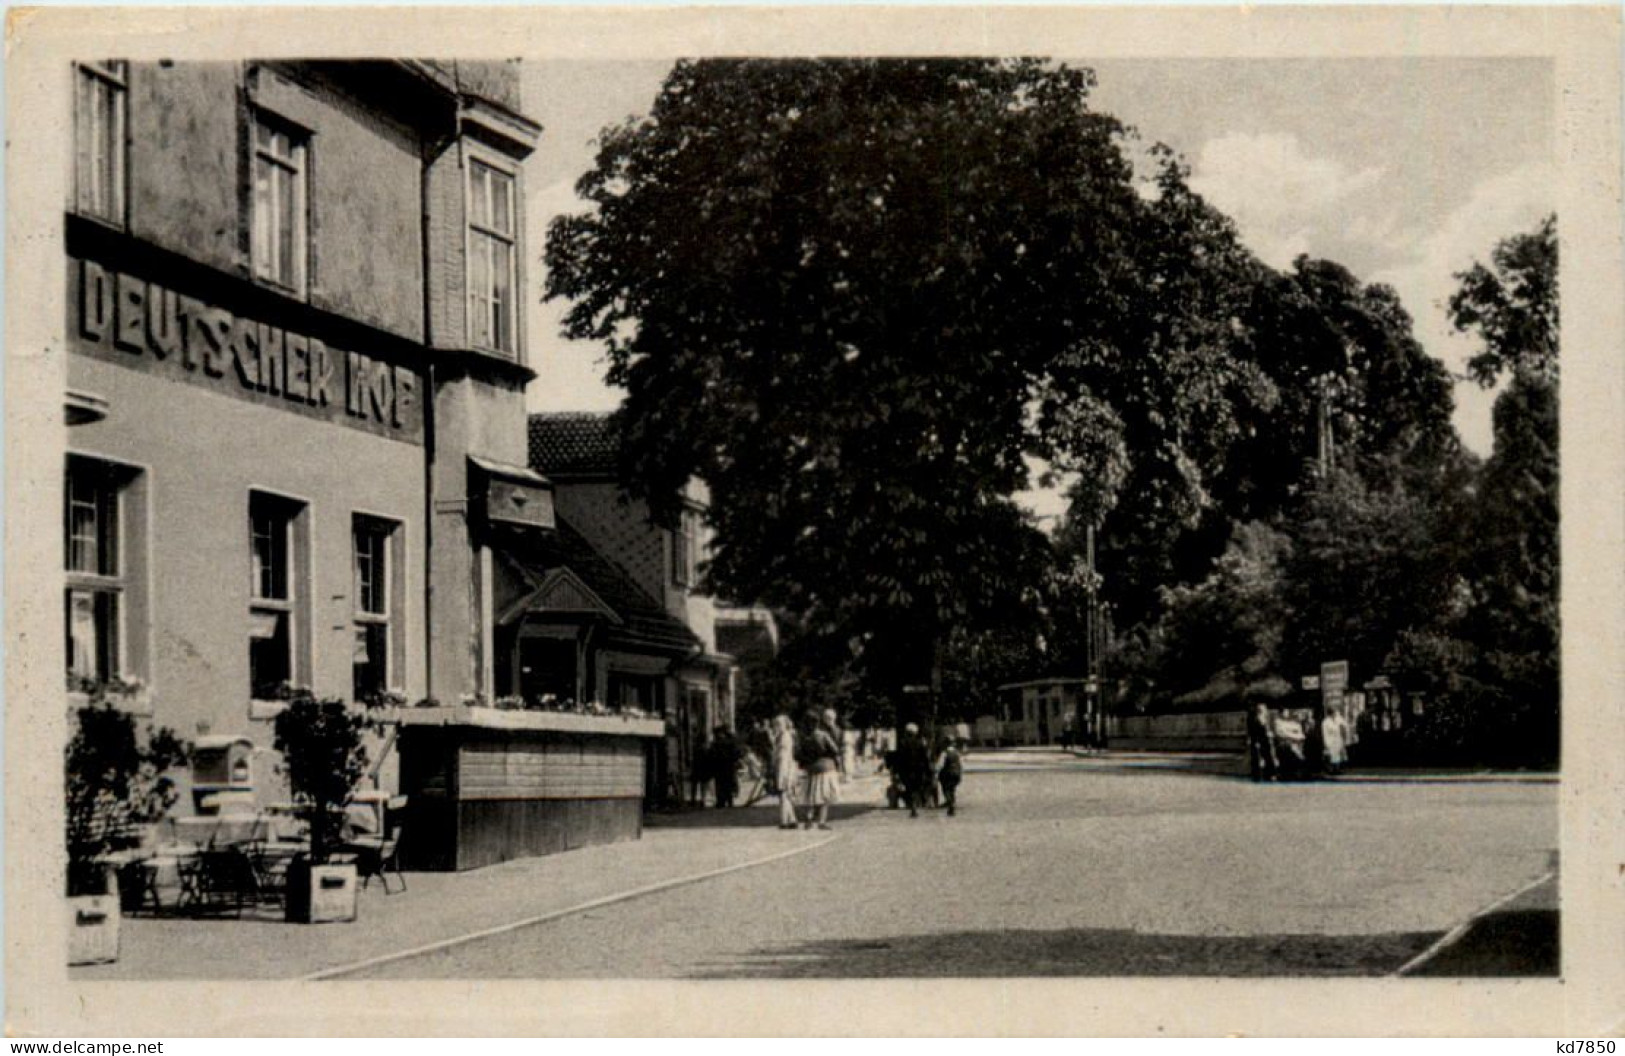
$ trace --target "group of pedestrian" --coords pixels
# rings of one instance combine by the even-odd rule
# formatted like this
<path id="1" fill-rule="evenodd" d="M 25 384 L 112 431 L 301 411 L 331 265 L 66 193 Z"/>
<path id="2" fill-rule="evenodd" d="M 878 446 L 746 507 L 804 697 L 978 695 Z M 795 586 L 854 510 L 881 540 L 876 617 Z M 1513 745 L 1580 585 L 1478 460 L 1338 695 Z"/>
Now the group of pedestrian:
<path id="1" fill-rule="evenodd" d="M 1078 749 L 1088 753 L 1104 751 L 1107 746 L 1103 717 L 1094 709 L 1085 709 L 1080 716 L 1077 712 L 1069 712 L 1064 718 L 1059 741 L 1064 750 Z"/>
<path id="2" fill-rule="evenodd" d="M 917 725 L 909 722 L 905 727 L 897 748 L 885 756 L 885 766 L 891 773 L 896 790 L 896 800 L 909 806 L 910 817 L 918 817 L 919 808 L 938 802 L 938 797 L 950 817 L 957 812 L 957 790 L 963 778 L 963 762 L 961 748 L 953 738 L 947 739 L 934 759 L 930 746 Z"/>
<path id="3" fill-rule="evenodd" d="M 1319 723 L 1309 710 L 1272 712 L 1266 703 L 1258 702 L 1249 711 L 1247 721 L 1247 740 L 1250 775 L 1254 781 L 1272 781 L 1309 778 L 1340 773 L 1348 761 L 1348 750 L 1357 738 L 1342 708 L 1329 708 Z"/>
<path id="4" fill-rule="evenodd" d="M 766 761 L 764 776 L 768 792 L 779 799 L 779 827 L 783 829 L 814 828 L 828 830 L 829 809 L 839 798 L 841 780 L 846 773 L 845 740 L 835 710 L 828 709 L 821 712 L 808 710 L 799 730 L 787 714 L 779 714 L 764 728 L 765 738 L 762 748 Z"/>
<path id="5" fill-rule="evenodd" d="M 799 726 L 785 713 L 753 724 L 742 741 L 729 729 L 719 725 L 698 758 L 699 777 L 713 786 L 717 808 L 734 806 L 739 793 L 741 770 L 779 801 L 778 826 L 783 829 L 829 829 L 829 810 L 840 799 L 840 788 L 855 766 L 856 738 L 845 734 L 833 709 L 806 711 Z M 914 818 L 921 807 L 941 802 L 950 816 L 957 813 L 957 791 L 963 776 L 962 749 L 950 736 L 935 753 L 915 723 L 906 726 L 895 750 L 885 753 L 885 764 Z"/>

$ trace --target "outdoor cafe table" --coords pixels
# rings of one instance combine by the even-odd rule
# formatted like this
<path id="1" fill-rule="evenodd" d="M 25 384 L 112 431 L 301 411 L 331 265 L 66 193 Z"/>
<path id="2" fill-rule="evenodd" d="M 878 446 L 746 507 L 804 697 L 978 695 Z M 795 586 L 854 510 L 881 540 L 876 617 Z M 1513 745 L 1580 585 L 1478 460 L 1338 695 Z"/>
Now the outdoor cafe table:
<path id="1" fill-rule="evenodd" d="M 237 815 L 209 815 L 178 817 L 171 820 L 175 840 L 180 843 L 213 848 L 232 847 L 265 839 L 270 834 L 271 816 L 260 814 Z"/>

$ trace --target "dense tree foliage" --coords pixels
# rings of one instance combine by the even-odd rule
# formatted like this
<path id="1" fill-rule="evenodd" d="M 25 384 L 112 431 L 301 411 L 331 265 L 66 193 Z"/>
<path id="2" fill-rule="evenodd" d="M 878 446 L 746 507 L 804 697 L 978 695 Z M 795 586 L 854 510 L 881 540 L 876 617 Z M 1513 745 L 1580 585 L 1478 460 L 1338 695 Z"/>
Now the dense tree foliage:
<path id="1" fill-rule="evenodd" d="M 1542 220 L 1534 231 L 1507 238 L 1494 248 L 1491 266 L 1478 263 L 1457 277 L 1461 285 L 1449 302 L 1450 319 L 1459 331 L 1477 333 L 1485 347 L 1467 363 L 1470 377 L 1488 387 L 1506 373 L 1531 373 L 1555 380 L 1557 373 L 1559 320 L 1557 276 L 1558 254 L 1555 213 Z"/>
<path id="2" fill-rule="evenodd" d="M 1232 334 L 1229 286 L 1212 277 L 1253 267 L 1224 220 L 1185 191 L 1178 166 L 1165 159 L 1154 193 L 1138 194 L 1116 120 L 1088 108 L 1089 72 L 1032 61 L 679 62 L 646 119 L 606 132 L 596 166 L 577 186 L 594 211 L 555 221 L 548 240 L 548 295 L 571 299 L 566 331 L 608 347 L 611 380 L 628 389 L 620 420 L 628 484 L 660 508 L 691 475 L 709 482 L 717 541 L 708 573 L 715 588 L 803 614 L 810 633 L 889 648 L 864 650 L 880 682 L 919 676 L 950 630 L 997 627 L 1031 608 L 1048 546 L 1009 497 L 1028 482 L 1024 455 L 1039 454 L 1088 481 L 1090 516 L 1101 517 L 1127 492 L 1151 515 L 1184 524 L 1202 508 L 1202 469 L 1224 450 L 1232 401 L 1264 397 L 1256 370 L 1225 351 Z"/>
<path id="3" fill-rule="evenodd" d="M 1456 327 L 1479 334 L 1485 349 L 1468 364 L 1471 374 L 1486 387 L 1510 375 L 1493 408 L 1494 450 L 1482 473 L 1472 544 L 1464 555 L 1475 601 L 1459 632 L 1479 650 L 1478 681 L 1488 687 L 1485 706 L 1503 753 L 1556 759 L 1560 684 L 1558 661 L 1560 640 L 1558 274 L 1555 216 L 1548 216 L 1534 231 L 1504 239 L 1494 250 L 1491 268 L 1480 264 L 1458 276 L 1462 284 L 1449 306 Z"/>
<path id="4" fill-rule="evenodd" d="M 1124 702 L 1218 702 L 1263 679 L 1294 678 L 1330 658 L 1351 659 L 1358 680 L 1386 670 L 1438 700 L 1429 736 L 1458 749 L 1493 724 L 1530 732 L 1556 712 L 1556 221 L 1496 246 L 1491 264 L 1466 271 L 1450 308 L 1455 324 L 1484 338 L 1469 373 L 1485 385 L 1511 375 L 1496 408 L 1496 452 L 1483 467 L 1457 441 L 1449 372 L 1423 349 L 1394 291 L 1307 256 L 1276 272 L 1248 252 L 1230 221 L 1190 189 L 1183 164 L 1161 147 L 1138 178 L 1123 149 L 1129 132 L 1089 106 L 1092 73 L 1036 60 L 709 60 L 676 64 L 648 116 L 605 131 L 596 163 L 576 187 L 591 208 L 553 222 L 547 246 L 548 297 L 569 300 L 565 333 L 606 347 L 609 380 L 627 390 L 619 417 L 624 483 L 665 517 L 692 476 L 709 483 L 715 543 L 706 575 L 714 591 L 768 603 L 785 614 L 787 646 L 757 688 L 782 703 L 840 706 L 868 720 L 890 717 L 902 686 L 936 676 L 961 718 L 993 709 L 992 686 L 1032 675 L 1083 672 L 1086 608 L 1098 591 L 1115 635 L 1107 666 Z M 1013 500 L 1036 456 L 1070 486 L 1068 520 L 1047 540 Z M 1083 567 L 1084 540 L 1096 538 L 1098 575 Z"/>

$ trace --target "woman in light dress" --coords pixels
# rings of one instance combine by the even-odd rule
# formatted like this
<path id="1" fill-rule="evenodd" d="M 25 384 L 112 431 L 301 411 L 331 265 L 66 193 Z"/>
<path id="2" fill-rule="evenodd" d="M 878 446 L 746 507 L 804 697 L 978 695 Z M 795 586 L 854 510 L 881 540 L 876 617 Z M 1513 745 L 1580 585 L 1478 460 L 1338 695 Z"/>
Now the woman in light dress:
<path id="1" fill-rule="evenodd" d="M 1326 766 L 1328 771 L 1333 774 L 1340 772 L 1346 763 L 1348 757 L 1349 725 L 1341 709 L 1334 708 L 1328 711 L 1322 726 L 1322 733 Z"/>
<path id="2" fill-rule="evenodd" d="M 842 750 L 816 711 L 809 711 L 805 718 L 797 753 L 797 760 L 804 769 L 805 775 L 802 785 L 802 801 L 806 810 L 804 824 L 805 828 L 829 829 L 828 820 L 829 806 L 838 800 Z"/>
<path id="3" fill-rule="evenodd" d="M 786 714 L 779 714 L 772 721 L 772 747 L 771 774 L 779 796 L 779 828 L 784 829 L 797 829 L 797 816 L 793 795 L 796 787 L 801 778 L 796 759 L 796 732 L 792 720 Z"/>

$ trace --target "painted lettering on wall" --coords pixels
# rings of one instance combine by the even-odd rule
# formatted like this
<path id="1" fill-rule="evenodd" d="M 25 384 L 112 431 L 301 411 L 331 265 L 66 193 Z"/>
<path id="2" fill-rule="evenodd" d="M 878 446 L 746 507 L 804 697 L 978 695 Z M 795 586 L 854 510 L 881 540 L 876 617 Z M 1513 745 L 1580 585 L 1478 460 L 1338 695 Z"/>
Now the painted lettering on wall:
<path id="1" fill-rule="evenodd" d="M 416 370 L 359 352 L 335 348 L 311 336 L 243 317 L 136 276 L 112 271 L 93 261 L 77 262 L 76 335 L 97 354 L 259 400 L 274 397 L 305 412 L 347 421 L 352 425 L 414 441 L 422 438 L 421 380 Z"/>

